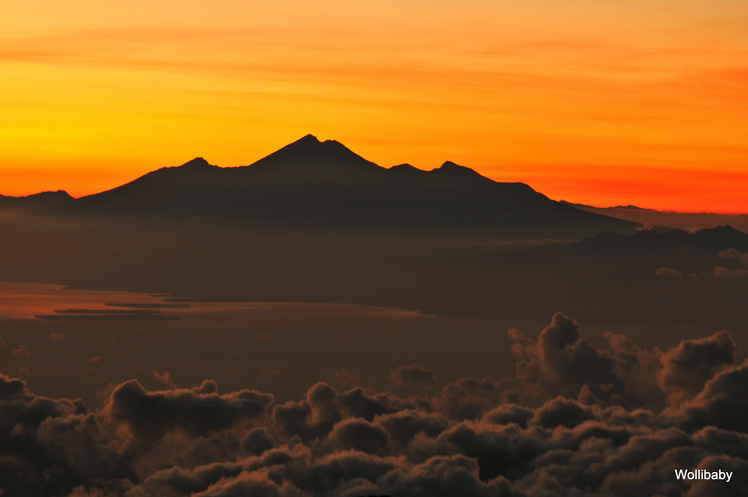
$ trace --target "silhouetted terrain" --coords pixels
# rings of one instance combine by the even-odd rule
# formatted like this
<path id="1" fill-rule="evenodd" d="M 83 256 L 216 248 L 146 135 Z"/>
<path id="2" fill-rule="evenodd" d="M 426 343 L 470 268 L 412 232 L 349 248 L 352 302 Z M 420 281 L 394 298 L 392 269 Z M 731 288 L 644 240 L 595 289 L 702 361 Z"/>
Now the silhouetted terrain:
<path id="1" fill-rule="evenodd" d="M 200 157 L 181 166 L 162 168 L 115 189 L 78 199 L 65 204 L 61 211 L 69 214 L 192 217 L 203 217 L 244 222 L 265 227 L 293 227 L 317 229 L 373 229 L 453 232 L 491 238 L 552 236 L 575 237 L 586 236 L 603 231 L 631 231 L 634 225 L 620 220 L 588 213 L 551 200 L 522 183 L 497 183 L 467 168 L 448 162 L 431 171 L 422 171 L 406 164 L 386 169 L 364 159 L 336 141 L 320 142 L 311 134 L 248 166 L 231 168 L 212 166 Z"/>
<path id="2" fill-rule="evenodd" d="M 307 136 L 248 167 L 218 168 L 198 158 L 182 166 L 157 170 L 116 189 L 75 200 L 56 193 L 51 202 L 0 216 L 0 361 L 0 418 L 0 494 L 66 497 L 212 497 L 241 495 L 347 497 L 386 495 L 398 497 L 509 497 L 666 495 L 676 497 L 743 495 L 748 487 L 746 363 L 748 272 L 748 235 L 727 225 L 692 232 L 648 227 L 591 213 L 549 199 L 522 183 L 498 183 L 450 162 L 430 172 L 403 165 L 384 170 L 338 143 Z M 676 481 L 673 469 L 698 467 L 731 472 L 732 481 Z"/>
<path id="3" fill-rule="evenodd" d="M 710 228 L 715 226 L 728 224 L 744 232 L 748 232 L 748 214 L 721 214 L 704 212 L 698 213 L 687 213 L 668 211 L 661 211 L 637 207 L 632 205 L 600 208 L 582 204 L 568 203 L 581 210 L 618 218 L 638 223 L 680 229 Z"/>
<path id="4" fill-rule="evenodd" d="M 0 195 L 0 212 L 9 211 L 16 211 L 31 210 L 43 207 L 48 207 L 64 203 L 73 199 L 67 192 L 61 190 L 54 192 L 46 192 L 20 197 L 16 197 Z"/>
<path id="5" fill-rule="evenodd" d="M 634 224 L 586 212 L 549 199 L 521 183 L 498 183 L 450 162 L 432 171 L 421 171 L 405 164 L 386 170 L 358 156 L 336 141 L 320 142 L 311 134 L 247 167 L 218 168 L 198 158 L 182 166 L 159 169 L 119 188 L 42 209 L 43 215 L 20 215 L 3 219 L 0 280 L 66 284 L 81 288 L 129 290 L 225 300 L 348 303 L 411 309 L 444 316 L 542 319 L 560 309 L 586 320 L 744 327 L 743 298 L 748 280 L 744 263 L 748 235 L 726 226 L 697 232 L 651 230 L 637 232 Z"/>
<path id="6" fill-rule="evenodd" d="M 576 242 L 546 241 L 547 246 L 537 248 L 538 240 L 501 242 L 403 232 L 266 229 L 195 220 L 74 219 L 19 216 L 2 220 L 0 279 L 6 281 L 51 282 L 92 289 L 118 289 L 225 300 L 352 303 L 411 309 L 444 316 L 500 317 L 537 319 L 562 309 L 587 320 L 682 324 L 699 323 L 723 327 L 745 327 L 744 298 L 748 282 L 742 257 L 747 252 L 744 234 L 726 227 L 697 233 L 644 231 L 633 235 L 606 234 Z"/>

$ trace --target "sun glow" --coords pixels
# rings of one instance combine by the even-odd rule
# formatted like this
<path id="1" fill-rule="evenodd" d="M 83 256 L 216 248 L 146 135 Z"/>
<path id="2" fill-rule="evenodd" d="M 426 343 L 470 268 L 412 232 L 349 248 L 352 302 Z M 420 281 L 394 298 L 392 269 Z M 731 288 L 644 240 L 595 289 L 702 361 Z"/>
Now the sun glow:
<path id="1" fill-rule="evenodd" d="M 110 188 L 159 167 L 177 165 L 199 155 L 220 166 L 245 165 L 308 133 L 340 141 L 384 167 L 406 162 L 427 170 L 452 159 L 498 180 L 523 181 L 554 198 L 597 204 L 639 203 L 650 208 L 742 212 L 748 204 L 748 149 L 744 137 L 748 104 L 748 37 L 744 29 L 748 5 L 738 0 L 629 2 L 541 2 L 409 2 L 407 6 L 390 2 L 227 2 L 99 2 L 72 0 L 63 8 L 51 1 L 6 6 L 0 25 L 0 102 L 4 115 L 0 128 L 0 164 L 4 194 L 23 195 L 46 189 L 65 189 L 77 197 Z"/>

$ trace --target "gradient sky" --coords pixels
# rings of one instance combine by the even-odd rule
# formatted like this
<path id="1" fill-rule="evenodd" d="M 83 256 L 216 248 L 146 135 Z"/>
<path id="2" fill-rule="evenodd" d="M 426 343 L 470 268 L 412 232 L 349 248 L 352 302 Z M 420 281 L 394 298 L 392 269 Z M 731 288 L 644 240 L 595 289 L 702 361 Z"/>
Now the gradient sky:
<path id="1" fill-rule="evenodd" d="M 220 166 L 246 165 L 308 133 L 340 141 L 368 159 L 386 167 L 405 162 L 427 170 L 451 159 L 499 181 L 524 181 L 552 198 L 601 205 L 632 203 L 646 207 L 689 211 L 748 212 L 748 2 L 741 0 L 464 0 L 361 1 L 113 0 L 39 1 L 7 3 L 0 7 L 0 178 L 0 194 L 21 195 L 49 189 L 66 189 L 75 197 L 111 188 L 159 167 L 177 165 L 199 155 Z"/>

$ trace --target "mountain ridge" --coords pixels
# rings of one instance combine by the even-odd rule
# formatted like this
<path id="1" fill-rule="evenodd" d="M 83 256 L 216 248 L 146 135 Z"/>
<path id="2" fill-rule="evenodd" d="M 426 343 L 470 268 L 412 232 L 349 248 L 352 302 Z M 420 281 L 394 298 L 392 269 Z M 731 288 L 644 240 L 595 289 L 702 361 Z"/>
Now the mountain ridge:
<path id="1" fill-rule="evenodd" d="M 681 212 L 669 210 L 659 210 L 630 205 L 621 205 L 613 207 L 597 207 L 584 204 L 567 202 L 562 200 L 561 202 L 572 206 L 580 210 L 604 215 L 646 225 L 676 229 L 692 230 L 712 227 L 726 224 L 748 234 L 748 214 L 733 213 L 729 214 L 710 212 Z"/>
<path id="2" fill-rule="evenodd" d="M 242 220 L 270 226 L 296 226 L 356 229 L 373 228 L 451 230 L 488 233 L 509 232 L 533 232 L 543 228 L 560 233 L 578 232 L 582 236 L 609 230 L 630 232 L 635 224 L 583 211 L 552 200 L 523 183 L 507 183 L 494 181 L 467 167 L 448 161 L 428 172 L 406 164 L 385 168 L 364 158 L 334 139 L 321 141 L 312 135 L 306 135 L 249 165 L 225 168 L 212 165 L 200 156 L 178 166 L 158 169 L 114 189 L 67 202 L 58 211 L 69 214 L 200 217 Z"/>
<path id="3" fill-rule="evenodd" d="M 63 190 L 45 191 L 25 196 L 10 196 L 0 195 L 0 211 L 18 211 L 33 210 L 39 208 L 47 207 L 64 203 L 73 200 L 73 197 Z"/>

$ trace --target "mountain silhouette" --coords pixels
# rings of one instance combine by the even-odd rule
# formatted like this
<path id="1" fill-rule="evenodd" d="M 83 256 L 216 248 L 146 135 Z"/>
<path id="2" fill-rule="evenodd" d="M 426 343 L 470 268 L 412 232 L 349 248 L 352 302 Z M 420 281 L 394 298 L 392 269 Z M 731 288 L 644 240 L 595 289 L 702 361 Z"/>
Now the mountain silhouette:
<path id="1" fill-rule="evenodd" d="M 307 136 L 249 166 L 220 168 L 199 157 L 180 166 L 158 169 L 113 190 L 69 201 L 46 211 L 64 214 L 53 216 L 2 216 L 5 239 L 0 269 L 4 281 L 56 281 L 78 288 L 137 291 L 224 300 L 287 302 L 331 302 L 411 309 L 444 316 L 535 319 L 562 310 L 593 320 L 726 327 L 745 325 L 745 268 L 742 255 L 748 252 L 748 235 L 726 226 L 702 231 L 635 231 L 639 225 L 586 212 L 551 200 L 522 183 L 500 183 L 450 161 L 428 172 L 404 163 L 387 169 L 367 161 L 339 143 Z"/>
<path id="2" fill-rule="evenodd" d="M 725 225 L 690 232 L 678 229 L 661 232 L 654 230 L 642 231 L 632 235 L 622 235 L 614 233 L 603 233 L 578 242 L 575 244 L 574 250 L 600 254 L 613 252 L 624 253 L 630 256 L 636 254 L 649 254 L 658 252 L 672 254 L 678 251 L 687 251 L 692 254 L 701 251 L 715 254 L 719 251 L 731 248 L 741 251 L 748 251 L 748 235 L 730 226 Z"/>
<path id="3" fill-rule="evenodd" d="M 631 231 L 634 224 L 577 209 L 549 199 L 525 184 L 496 182 L 469 168 L 450 162 L 428 172 L 405 164 L 387 169 L 361 157 L 337 141 L 320 141 L 312 135 L 308 135 L 248 166 L 223 168 L 211 165 L 200 157 L 179 166 L 159 169 L 115 189 L 71 201 L 61 210 L 72 213 L 201 217 L 243 220 L 268 225 L 340 228 L 449 229 L 492 232 L 498 229 L 524 232 L 542 227 L 564 233 L 575 231 L 585 235 L 607 230 Z"/>
<path id="4" fill-rule="evenodd" d="M 0 195 L 0 211 L 14 211 L 29 210 L 44 207 L 48 207 L 61 204 L 69 201 L 73 199 L 67 192 L 61 190 L 57 191 L 47 191 L 26 196 L 17 197 Z"/>
<path id="5" fill-rule="evenodd" d="M 328 183 L 337 184 L 351 181 L 372 180 L 378 178 L 382 173 L 382 168 L 358 155 L 337 141 L 329 140 L 322 142 L 312 135 L 307 135 L 299 140 L 286 146 L 253 164 L 251 174 L 256 179 L 290 182 L 311 182 L 311 184 Z M 248 174 L 249 170 L 242 168 L 235 168 L 243 174 Z"/>
<path id="6" fill-rule="evenodd" d="M 748 233 L 748 214 L 722 214 L 710 212 L 678 212 L 666 210 L 657 210 L 639 207 L 632 205 L 609 207 L 597 207 L 575 203 L 568 203 L 578 209 L 643 224 L 689 230 L 700 228 L 711 227 L 727 224 L 741 231 Z"/>

